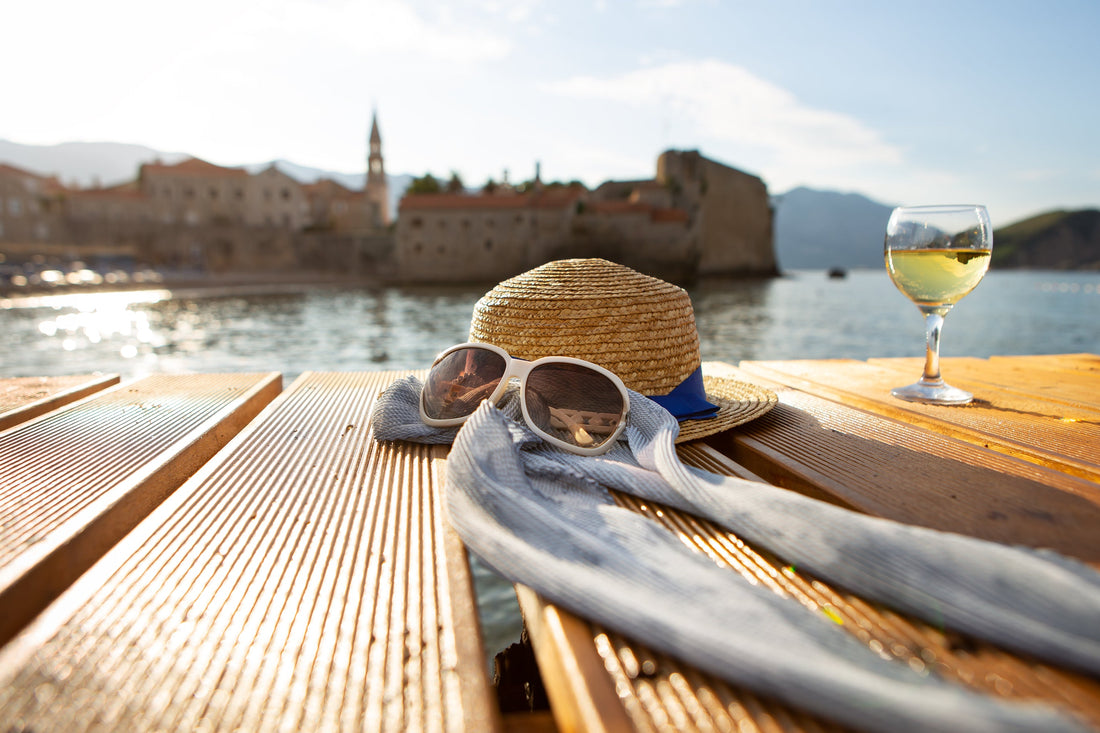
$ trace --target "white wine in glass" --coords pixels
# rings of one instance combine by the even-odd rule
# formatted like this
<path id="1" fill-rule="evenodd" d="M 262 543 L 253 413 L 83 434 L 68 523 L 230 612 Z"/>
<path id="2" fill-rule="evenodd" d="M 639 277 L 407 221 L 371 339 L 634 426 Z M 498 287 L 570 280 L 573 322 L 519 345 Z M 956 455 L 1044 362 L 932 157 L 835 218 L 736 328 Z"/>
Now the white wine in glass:
<path id="1" fill-rule="evenodd" d="M 993 240 L 991 224 L 986 207 L 975 205 L 901 207 L 894 209 L 887 226 L 884 249 L 886 268 L 894 284 L 924 313 L 926 328 L 926 358 L 923 376 L 915 384 L 891 390 L 892 396 L 909 401 L 947 405 L 967 404 L 974 398 L 969 392 L 946 385 L 940 374 L 939 361 L 940 334 L 946 313 L 978 284 L 989 267 Z"/>

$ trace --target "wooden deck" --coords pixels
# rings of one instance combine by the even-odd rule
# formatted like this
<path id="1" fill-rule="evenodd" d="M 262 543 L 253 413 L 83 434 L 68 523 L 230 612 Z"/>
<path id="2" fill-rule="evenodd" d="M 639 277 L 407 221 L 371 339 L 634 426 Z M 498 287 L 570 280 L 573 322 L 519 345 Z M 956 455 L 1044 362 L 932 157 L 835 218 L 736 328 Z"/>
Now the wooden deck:
<path id="1" fill-rule="evenodd" d="M 241 374 L 149 377 L 128 385 L 119 385 L 20 424 L 0 434 L 0 512 L 4 518 L 0 530 L 0 643 L 6 641 L 221 448 L 278 393 L 282 380 L 276 372 L 264 375 Z"/>
<path id="2" fill-rule="evenodd" d="M 554 715 L 501 715 L 488 677 L 466 552 L 446 521 L 440 503 L 446 448 L 374 443 L 368 418 L 376 396 L 398 373 L 307 373 L 280 394 L 277 375 L 160 376 L 121 386 L 93 377 L 18 385 L 0 379 L 0 457 L 0 614 L 8 631 L 0 648 L 0 730 L 388 730 L 487 731 L 507 729 L 817 731 L 837 726 L 740 690 L 546 603 L 526 588 L 516 589 Z M 712 366 L 775 390 L 781 401 L 771 413 L 732 431 L 679 447 L 683 460 L 711 471 L 764 480 L 868 513 L 1002 541 L 1052 548 L 1100 566 L 1100 355 L 943 359 L 946 379 L 977 394 L 975 405 L 941 409 L 895 401 L 888 388 L 912 381 L 921 369 L 916 360 L 750 362 Z M 621 497 L 620 501 L 678 533 L 688 545 L 764 586 L 827 615 L 880 653 L 998 696 L 1035 698 L 1066 706 L 1100 731 L 1100 683 L 899 616 L 807 576 L 705 521 Z M 65 398 L 35 415 L 24 406 L 86 388 L 91 395 Z"/>

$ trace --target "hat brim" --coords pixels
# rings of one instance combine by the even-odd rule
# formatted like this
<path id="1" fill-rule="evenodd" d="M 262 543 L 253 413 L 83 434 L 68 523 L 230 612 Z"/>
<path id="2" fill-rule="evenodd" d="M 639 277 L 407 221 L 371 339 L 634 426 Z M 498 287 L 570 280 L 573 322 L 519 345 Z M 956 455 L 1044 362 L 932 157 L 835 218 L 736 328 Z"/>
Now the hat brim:
<path id="1" fill-rule="evenodd" d="M 753 384 L 733 379 L 708 374 L 704 371 L 704 385 L 708 401 L 719 406 L 719 412 L 712 417 L 698 420 L 687 420 L 680 423 L 680 431 L 675 442 L 680 443 L 698 439 L 721 432 L 756 419 L 771 410 L 778 402 L 778 396 L 770 390 Z"/>

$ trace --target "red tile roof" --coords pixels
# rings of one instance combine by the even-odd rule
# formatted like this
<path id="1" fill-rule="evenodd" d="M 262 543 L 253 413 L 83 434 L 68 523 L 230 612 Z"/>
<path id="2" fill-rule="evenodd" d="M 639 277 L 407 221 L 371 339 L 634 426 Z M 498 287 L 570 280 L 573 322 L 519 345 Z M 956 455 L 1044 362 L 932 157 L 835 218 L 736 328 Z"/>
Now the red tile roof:
<path id="1" fill-rule="evenodd" d="M 0 163 L 0 173 L 36 179 L 43 184 L 46 191 L 59 191 L 65 188 L 56 176 L 44 176 L 18 167 L 3 163 Z"/>
<path id="2" fill-rule="evenodd" d="M 197 158 L 192 157 L 175 164 L 166 164 L 158 162 L 142 164 L 139 176 L 147 173 L 204 177 L 216 176 L 225 177 L 248 177 L 248 172 L 242 168 L 230 168 L 219 166 Z"/>
<path id="3" fill-rule="evenodd" d="M 335 198 L 344 198 L 357 197 L 362 195 L 362 191 L 355 191 L 332 179 L 323 178 L 311 183 L 302 185 L 302 189 L 308 194 L 326 195 Z"/>
<path id="4" fill-rule="evenodd" d="M 107 187 L 100 187 L 80 189 L 70 189 L 67 193 L 69 197 L 90 198 L 117 198 L 138 199 L 147 198 L 135 181 L 124 183 Z"/>
<path id="5" fill-rule="evenodd" d="M 399 205 L 400 210 L 417 210 L 421 211 L 440 210 L 495 210 L 511 210 L 529 208 L 565 208 L 573 204 L 583 192 L 571 191 L 550 191 L 531 194 L 506 194 L 502 195 L 482 194 L 410 194 L 402 198 Z"/>
<path id="6" fill-rule="evenodd" d="M 687 222 L 689 219 L 688 211 L 682 209 L 668 208 L 655 208 L 651 213 L 651 220 L 657 222 Z"/>
<path id="7" fill-rule="evenodd" d="M 689 218 L 688 212 L 682 209 L 659 207 L 645 203 L 622 200 L 610 200 L 593 202 L 587 206 L 586 210 L 596 214 L 613 215 L 626 215 L 630 214 L 647 215 L 653 222 L 687 222 Z"/>
<path id="8" fill-rule="evenodd" d="M 593 202 L 587 205 L 586 210 L 596 213 L 609 214 L 621 214 L 632 213 L 647 214 L 654 208 L 648 204 L 633 202 L 625 200 L 607 200 Z"/>

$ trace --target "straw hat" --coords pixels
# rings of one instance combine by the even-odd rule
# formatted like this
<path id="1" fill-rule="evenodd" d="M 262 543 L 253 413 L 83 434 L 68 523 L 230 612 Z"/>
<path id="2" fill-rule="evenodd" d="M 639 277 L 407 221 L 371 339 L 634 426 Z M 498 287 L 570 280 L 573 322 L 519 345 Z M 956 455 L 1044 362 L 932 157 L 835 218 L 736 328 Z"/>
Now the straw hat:
<path id="1" fill-rule="evenodd" d="M 515 357 L 531 360 L 546 356 L 568 356 L 594 362 L 616 373 L 629 388 L 647 396 L 666 395 L 701 367 L 699 341 L 690 296 L 682 288 L 603 259 L 570 259 L 550 262 L 498 284 L 475 304 L 468 340 L 498 345 Z M 720 409 L 710 418 L 681 421 L 678 442 L 696 439 L 748 422 L 770 410 L 778 402 L 774 392 L 744 382 L 703 374 L 706 400 Z"/>

